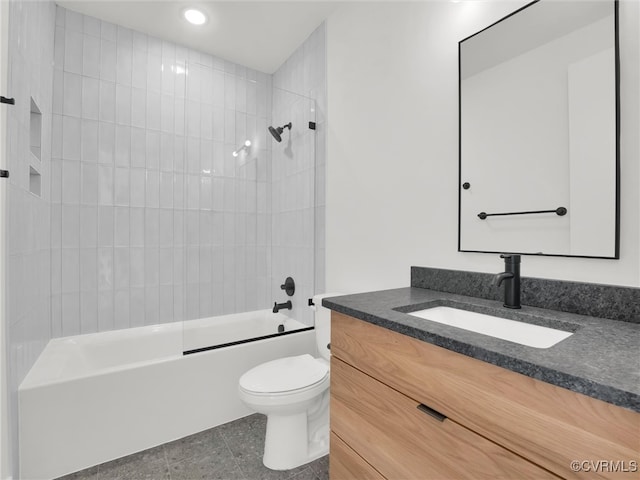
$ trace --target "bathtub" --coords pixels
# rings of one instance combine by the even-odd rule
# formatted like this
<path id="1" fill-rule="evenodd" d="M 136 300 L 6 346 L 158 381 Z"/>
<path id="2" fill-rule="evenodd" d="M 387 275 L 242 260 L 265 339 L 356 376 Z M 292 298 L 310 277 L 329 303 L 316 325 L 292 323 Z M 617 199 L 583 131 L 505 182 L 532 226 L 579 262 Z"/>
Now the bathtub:
<path id="1" fill-rule="evenodd" d="M 259 363 L 285 356 L 316 352 L 314 329 L 281 314 L 266 310 L 197 320 L 53 339 L 47 345 L 19 388 L 20 436 L 20 465 L 21 479 L 53 478 L 165 443 L 236 419 L 252 413 L 240 400 L 237 393 L 238 378 L 246 371 Z M 284 325 L 284 333 L 277 332 L 280 325 Z"/>

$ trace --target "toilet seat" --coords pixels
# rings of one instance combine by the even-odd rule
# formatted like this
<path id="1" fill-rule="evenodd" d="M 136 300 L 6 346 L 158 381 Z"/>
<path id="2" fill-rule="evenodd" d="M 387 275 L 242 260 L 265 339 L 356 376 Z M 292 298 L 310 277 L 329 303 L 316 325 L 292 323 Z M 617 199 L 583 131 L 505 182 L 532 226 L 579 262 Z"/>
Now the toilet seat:
<path id="1" fill-rule="evenodd" d="M 272 396 L 281 394 L 285 395 L 295 392 L 299 392 L 312 389 L 322 382 L 326 382 L 329 372 L 329 368 L 326 362 L 322 362 L 308 354 L 298 356 L 281 358 L 257 366 L 246 372 L 239 380 L 239 385 L 242 390 L 253 395 L 265 395 Z"/>

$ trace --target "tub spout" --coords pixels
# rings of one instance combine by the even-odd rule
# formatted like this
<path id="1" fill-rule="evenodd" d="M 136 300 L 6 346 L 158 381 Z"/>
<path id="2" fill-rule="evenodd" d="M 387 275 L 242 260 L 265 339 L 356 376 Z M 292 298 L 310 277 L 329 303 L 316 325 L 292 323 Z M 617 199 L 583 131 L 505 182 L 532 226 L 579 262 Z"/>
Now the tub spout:
<path id="1" fill-rule="evenodd" d="M 273 313 L 277 313 L 282 309 L 287 309 L 291 310 L 292 308 L 292 303 L 289 299 L 289 301 L 282 303 L 278 304 L 277 302 L 274 302 Z"/>

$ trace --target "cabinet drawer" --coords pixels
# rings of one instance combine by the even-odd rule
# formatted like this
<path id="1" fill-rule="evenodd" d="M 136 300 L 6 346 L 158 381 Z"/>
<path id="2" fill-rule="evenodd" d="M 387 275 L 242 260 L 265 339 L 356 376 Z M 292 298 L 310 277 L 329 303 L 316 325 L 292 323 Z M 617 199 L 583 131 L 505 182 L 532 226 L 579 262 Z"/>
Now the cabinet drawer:
<path id="1" fill-rule="evenodd" d="M 640 414 L 483 362 L 347 316 L 332 312 L 332 354 L 408 396 L 437 410 L 456 422 L 563 477 L 606 477 L 637 478 L 637 472 L 572 472 L 571 461 L 623 461 L 628 465 L 631 460 L 638 461 L 640 446 Z"/>
<path id="2" fill-rule="evenodd" d="M 338 437 L 335 433 L 331 432 L 330 439 L 330 475 L 331 480 L 384 480 L 384 477 L 379 473 Z"/>
<path id="3" fill-rule="evenodd" d="M 419 404 L 411 399 L 337 359 L 332 358 L 331 371 L 331 430 L 341 438 L 387 479 L 468 479 L 558 478 L 503 448 L 448 419 L 437 419 L 418 409 Z"/>

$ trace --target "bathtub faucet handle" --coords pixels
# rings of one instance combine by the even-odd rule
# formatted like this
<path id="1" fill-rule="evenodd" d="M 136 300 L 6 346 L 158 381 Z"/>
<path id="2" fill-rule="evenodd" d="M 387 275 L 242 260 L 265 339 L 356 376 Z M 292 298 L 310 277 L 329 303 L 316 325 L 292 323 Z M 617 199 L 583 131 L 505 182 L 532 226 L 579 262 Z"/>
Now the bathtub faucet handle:
<path id="1" fill-rule="evenodd" d="M 291 277 L 287 277 L 284 284 L 281 285 L 280 288 L 285 291 L 288 296 L 293 296 L 295 292 L 295 283 L 293 278 Z"/>
<path id="2" fill-rule="evenodd" d="M 277 313 L 282 309 L 287 309 L 291 310 L 292 308 L 292 303 L 289 299 L 289 301 L 282 303 L 278 304 L 277 302 L 274 302 L 273 313 Z"/>

